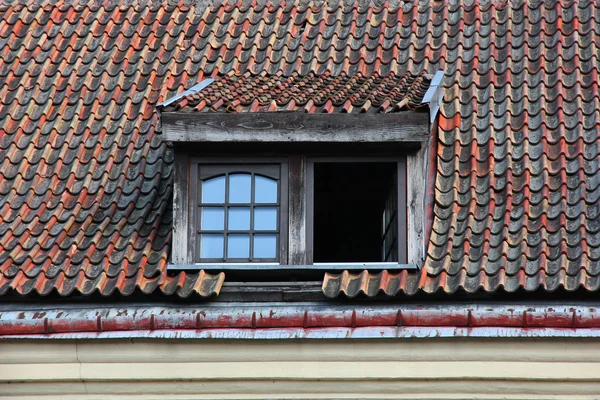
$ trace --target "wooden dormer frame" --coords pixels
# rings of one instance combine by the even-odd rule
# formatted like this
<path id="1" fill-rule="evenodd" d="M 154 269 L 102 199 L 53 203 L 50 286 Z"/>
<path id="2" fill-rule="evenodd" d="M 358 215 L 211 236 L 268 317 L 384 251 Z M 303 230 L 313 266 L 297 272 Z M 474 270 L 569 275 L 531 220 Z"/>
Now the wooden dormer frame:
<path id="1" fill-rule="evenodd" d="M 227 113 L 196 113 L 166 112 L 162 114 L 163 130 L 164 139 L 171 142 L 234 143 L 259 142 L 278 143 L 421 143 L 429 139 L 429 117 L 427 113 L 406 111 L 397 113 L 365 114 L 312 114 L 297 112 Z"/>
<path id="2" fill-rule="evenodd" d="M 253 113 L 198 113 L 162 112 L 163 137 L 176 145 L 174 197 L 174 224 L 171 263 L 187 269 L 200 268 L 208 269 L 202 264 L 193 264 L 194 257 L 188 244 L 191 236 L 189 193 L 190 183 L 196 179 L 194 168 L 190 168 L 191 162 L 197 155 L 194 151 L 185 150 L 190 144 L 217 145 L 226 146 L 262 143 L 292 147 L 296 144 L 319 146 L 323 144 L 335 145 L 364 144 L 366 149 L 371 145 L 391 145 L 406 149 L 402 153 L 406 156 L 407 258 L 408 265 L 421 266 L 425 253 L 425 216 L 424 212 L 428 142 L 431 138 L 429 113 L 407 112 L 385 114 L 313 114 L 293 112 Z M 300 168 L 306 175 L 306 160 L 295 160 L 301 164 Z M 289 233 L 290 244 L 294 239 L 294 232 Z M 290 208 L 295 206 L 290 198 Z"/>

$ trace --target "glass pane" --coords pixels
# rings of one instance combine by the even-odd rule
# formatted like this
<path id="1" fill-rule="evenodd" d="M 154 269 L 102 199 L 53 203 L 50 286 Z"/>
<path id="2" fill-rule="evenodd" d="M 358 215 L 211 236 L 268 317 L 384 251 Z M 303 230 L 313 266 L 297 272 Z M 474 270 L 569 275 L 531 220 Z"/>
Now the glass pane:
<path id="1" fill-rule="evenodd" d="M 202 234 L 201 237 L 201 258 L 205 259 L 208 258 L 223 258 L 223 251 L 224 239 L 222 234 Z"/>
<path id="2" fill-rule="evenodd" d="M 227 258 L 249 258 L 249 234 L 232 234 L 228 236 L 228 243 Z"/>
<path id="3" fill-rule="evenodd" d="M 202 207 L 201 218 L 201 230 L 224 230 L 224 207 Z"/>
<path id="4" fill-rule="evenodd" d="M 250 230 L 250 207 L 232 207 L 228 209 L 228 230 Z"/>
<path id="5" fill-rule="evenodd" d="M 253 258 L 276 258 L 276 235 L 268 235 L 257 234 L 254 235 Z"/>
<path id="6" fill-rule="evenodd" d="M 221 176 L 215 178 L 209 179 L 202 182 L 202 203 L 225 203 L 225 176 Z"/>
<path id="7" fill-rule="evenodd" d="M 256 207 L 254 210 L 254 230 L 277 230 L 277 207 Z"/>
<path id="8" fill-rule="evenodd" d="M 233 174 L 229 176 L 229 203 L 250 203 L 251 189 L 251 174 Z"/>
<path id="9" fill-rule="evenodd" d="M 255 187 L 254 202 L 259 203 L 277 203 L 277 181 L 272 179 L 260 176 L 255 176 Z"/>

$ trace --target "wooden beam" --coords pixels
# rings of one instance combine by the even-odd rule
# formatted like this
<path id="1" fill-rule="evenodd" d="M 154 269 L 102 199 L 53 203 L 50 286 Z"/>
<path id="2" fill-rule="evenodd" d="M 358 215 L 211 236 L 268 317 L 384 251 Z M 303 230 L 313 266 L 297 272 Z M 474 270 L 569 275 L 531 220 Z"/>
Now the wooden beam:
<path id="1" fill-rule="evenodd" d="M 408 111 L 388 114 L 313 114 L 290 112 L 252 113 L 162 113 L 163 136 L 166 140 L 174 142 L 207 142 L 212 143 L 235 142 L 266 142 L 270 143 L 291 142 L 318 143 L 417 143 L 426 141 L 429 134 L 429 122 L 427 114 Z"/>
<path id="2" fill-rule="evenodd" d="M 426 170 L 425 157 L 427 150 L 427 146 L 423 145 L 418 152 L 412 152 L 407 154 L 407 175 L 406 179 L 407 187 L 407 205 L 408 209 L 407 216 L 407 262 L 413 264 L 420 266 L 423 264 L 425 253 L 425 198 Z"/>
<path id="3" fill-rule="evenodd" d="M 306 187 L 306 161 L 305 157 L 298 155 L 291 155 L 289 159 L 289 196 L 288 200 L 289 208 L 289 215 L 288 256 L 288 264 L 293 265 L 303 265 L 309 262 L 307 254 L 307 199 L 305 187 Z"/>
<path id="4" fill-rule="evenodd" d="M 407 162 L 405 158 L 397 163 L 396 183 L 397 191 L 397 214 L 398 234 L 397 238 L 398 246 L 398 261 L 401 263 L 407 263 L 407 218 L 409 212 L 407 206 L 407 187 L 406 183 L 407 175 Z"/>
<path id="5" fill-rule="evenodd" d="M 192 261 L 188 256 L 189 218 L 189 198 L 190 194 L 189 173 L 189 158 L 187 154 L 178 154 L 175 160 L 175 171 L 173 201 L 173 238 L 171 259 L 173 263 L 182 264 Z"/>

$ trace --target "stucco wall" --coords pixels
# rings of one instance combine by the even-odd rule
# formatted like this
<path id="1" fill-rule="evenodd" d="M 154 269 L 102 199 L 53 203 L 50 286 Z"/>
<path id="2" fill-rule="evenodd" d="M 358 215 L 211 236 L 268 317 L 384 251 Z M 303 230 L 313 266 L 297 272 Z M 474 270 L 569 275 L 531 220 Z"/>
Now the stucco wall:
<path id="1" fill-rule="evenodd" d="M 134 399 L 175 398 L 196 399 L 222 397 L 233 398 L 467 398 L 493 399 L 506 398 L 598 398 L 600 394 L 600 340 L 588 339 L 435 339 L 304 341 L 168 341 L 134 340 L 106 341 L 97 340 L 77 341 L 0 341 L 0 398 L 45 398 L 51 399 L 119 398 Z"/>

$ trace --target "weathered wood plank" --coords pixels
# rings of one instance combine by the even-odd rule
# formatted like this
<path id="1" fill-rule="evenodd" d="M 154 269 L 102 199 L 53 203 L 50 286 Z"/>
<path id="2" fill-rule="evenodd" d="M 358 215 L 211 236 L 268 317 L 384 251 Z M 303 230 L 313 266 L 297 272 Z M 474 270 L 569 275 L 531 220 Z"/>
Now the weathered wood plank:
<path id="1" fill-rule="evenodd" d="M 188 212 L 188 237 L 187 260 L 190 262 L 197 259 L 199 256 L 199 243 L 197 232 L 199 225 L 199 210 L 198 206 L 200 185 L 199 180 L 199 171 L 198 164 L 192 161 L 190 154 L 186 154 L 189 158 L 187 173 L 188 181 L 187 179 L 188 195 L 186 205 Z"/>
<path id="2" fill-rule="evenodd" d="M 407 255 L 407 238 L 408 234 L 407 229 L 407 216 L 408 212 L 407 201 L 407 162 L 405 158 L 397 163 L 397 170 L 396 177 L 397 181 L 396 185 L 397 189 L 398 235 L 397 242 L 398 240 L 398 261 L 401 263 L 406 263 L 408 258 Z"/>
<path id="3" fill-rule="evenodd" d="M 405 112 L 389 114 L 317 114 L 272 112 L 272 113 L 162 113 L 163 135 L 166 140 L 176 142 L 273 142 L 339 143 L 354 142 L 360 143 L 403 142 L 413 143 L 426 141 L 429 133 L 429 122 L 427 113 Z"/>
<path id="4" fill-rule="evenodd" d="M 172 262 L 178 264 L 183 264 L 191 261 L 188 257 L 189 203 L 189 185 L 188 181 L 189 167 L 189 157 L 185 154 L 178 154 L 175 160 L 175 175 L 173 197 L 173 227 Z"/>
<path id="5" fill-rule="evenodd" d="M 306 174 L 306 162 L 305 157 L 297 155 L 291 155 L 289 161 L 289 196 L 288 200 L 289 208 L 289 220 L 288 251 L 288 264 L 293 265 L 304 265 L 308 263 L 307 257 L 306 232 L 306 192 L 305 188 Z"/>
<path id="6" fill-rule="evenodd" d="M 425 192 L 425 180 L 426 178 L 424 161 L 426 150 L 426 146 L 422 146 L 418 152 L 412 152 L 407 155 L 407 203 L 408 211 L 407 215 L 408 235 L 407 239 L 408 253 L 407 263 L 421 265 L 424 259 L 424 234 L 425 214 L 424 210 Z"/>

